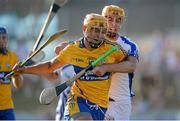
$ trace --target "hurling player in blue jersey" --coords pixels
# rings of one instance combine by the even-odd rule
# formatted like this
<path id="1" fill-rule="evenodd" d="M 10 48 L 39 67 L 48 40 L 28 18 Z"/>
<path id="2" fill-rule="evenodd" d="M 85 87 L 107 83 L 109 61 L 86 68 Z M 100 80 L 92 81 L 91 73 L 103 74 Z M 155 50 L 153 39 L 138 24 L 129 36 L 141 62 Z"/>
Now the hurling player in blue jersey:
<path id="1" fill-rule="evenodd" d="M 104 74 L 106 72 L 117 72 L 119 73 L 114 73 L 112 77 L 112 81 L 109 94 L 110 98 L 110 104 L 106 113 L 106 117 L 112 120 L 129 120 L 131 111 L 131 98 L 134 94 L 132 92 L 132 80 L 134 76 L 134 71 L 135 71 L 138 60 L 139 55 L 138 52 L 138 48 L 137 44 L 125 36 L 124 36 L 119 33 L 120 29 L 125 17 L 125 13 L 124 9 L 118 6 L 114 5 L 109 5 L 104 7 L 102 11 L 102 15 L 108 20 L 108 28 L 106 36 L 106 39 L 113 41 L 111 42 L 116 42 L 122 46 L 124 50 L 128 53 L 128 57 L 127 60 L 116 64 L 108 64 L 104 65 L 94 68 L 93 72 L 100 76 Z"/>

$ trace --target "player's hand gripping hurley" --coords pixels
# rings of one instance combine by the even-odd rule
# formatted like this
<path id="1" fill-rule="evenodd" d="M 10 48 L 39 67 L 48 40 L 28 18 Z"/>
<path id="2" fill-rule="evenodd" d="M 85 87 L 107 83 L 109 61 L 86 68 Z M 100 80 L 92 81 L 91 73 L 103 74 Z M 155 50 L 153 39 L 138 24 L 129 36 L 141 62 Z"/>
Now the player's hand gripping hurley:
<path id="1" fill-rule="evenodd" d="M 68 30 L 63 30 L 61 31 L 60 31 L 56 33 L 49 37 L 45 43 L 38 49 L 32 53 L 32 55 L 25 60 L 25 61 L 20 64 L 20 67 L 23 67 L 24 66 L 36 55 L 45 47 L 50 43 L 55 40 L 59 38 L 60 36 L 64 35 L 67 31 Z M 7 76 L 6 74 L 5 78 L 9 78 L 13 76 L 14 74 L 13 70 L 12 72 L 10 72 Z"/>

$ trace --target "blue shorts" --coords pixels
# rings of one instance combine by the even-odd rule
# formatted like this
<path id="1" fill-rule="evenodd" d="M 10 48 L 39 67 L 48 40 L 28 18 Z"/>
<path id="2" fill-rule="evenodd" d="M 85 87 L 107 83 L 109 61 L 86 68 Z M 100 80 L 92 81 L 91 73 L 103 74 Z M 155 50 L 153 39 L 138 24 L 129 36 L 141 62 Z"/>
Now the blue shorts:
<path id="1" fill-rule="evenodd" d="M 0 120 L 15 120 L 15 114 L 14 109 L 8 109 L 4 110 L 0 110 Z"/>
<path id="2" fill-rule="evenodd" d="M 75 98 L 75 97 L 72 96 L 73 99 L 68 100 L 65 110 L 64 115 L 64 119 L 66 120 L 70 120 L 72 118 L 76 119 L 77 117 L 81 115 L 81 113 L 88 113 L 92 116 L 93 120 L 104 120 L 105 114 L 107 110 L 107 108 L 100 107 L 100 106 L 87 100 L 80 97 Z"/>

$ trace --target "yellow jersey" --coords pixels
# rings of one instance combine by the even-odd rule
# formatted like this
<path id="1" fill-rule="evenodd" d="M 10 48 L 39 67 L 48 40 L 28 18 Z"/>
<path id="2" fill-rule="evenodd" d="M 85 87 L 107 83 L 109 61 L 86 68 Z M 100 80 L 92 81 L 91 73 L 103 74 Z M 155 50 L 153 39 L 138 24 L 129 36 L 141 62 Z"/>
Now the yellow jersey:
<path id="1" fill-rule="evenodd" d="M 71 89 L 71 94 L 74 95 L 84 98 L 94 103 L 98 104 L 98 105 L 106 108 L 108 106 L 109 102 L 109 97 L 108 95 L 109 89 L 111 82 L 111 73 L 107 73 L 100 77 L 95 75 L 89 71 L 87 73 L 82 76 L 77 80 L 76 80 Z M 109 44 L 105 43 L 98 48 L 91 51 L 87 50 L 84 45 L 84 39 L 77 41 L 73 44 L 69 44 L 64 50 L 59 53 L 58 60 L 66 64 L 70 64 L 74 65 L 74 69 L 76 73 L 80 72 L 83 69 L 88 66 L 91 62 L 95 60 L 102 55 L 112 48 L 113 46 Z M 125 52 L 120 50 L 113 53 L 104 59 L 99 65 L 101 64 L 118 62 L 122 61 L 126 56 L 126 54 Z"/>
<path id="2" fill-rule="evenodd" d="M 13 108 L 14 108 L 14 107 L 11 95 L 11 80 L 4 80 L 5 75 L 7 75 L 12 69 L 14 65 L 18 62 L 18 58 L 16 54 L 14 52 L 8 51 L 8 53 L 6 55 L 0 54 L 0 80 L 1 78 L 0 87 L 0 110 L 8 109 Z"/>

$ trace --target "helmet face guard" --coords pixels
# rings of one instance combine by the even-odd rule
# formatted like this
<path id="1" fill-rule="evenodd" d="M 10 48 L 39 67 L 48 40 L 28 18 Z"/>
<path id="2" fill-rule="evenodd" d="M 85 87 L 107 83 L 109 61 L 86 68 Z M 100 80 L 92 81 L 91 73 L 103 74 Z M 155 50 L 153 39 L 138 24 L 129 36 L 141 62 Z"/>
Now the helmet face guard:
<path id="1" fill-rule="evenodd" d="M 105 18 L 102 16 L 88 16 L 92 18 L 90 18 L 84 22 L 84 24 L 86 27 L 86 32 L 84 34 L 87 39 L 86 40 L 89 44 L 91 47 L 92 48 L 96 48 L 100 47 L 104 40 L 106 32 L 107 32 L 107 22 L 106 18 Z"/>
<path id="2" fill-rule="evenodd" d="M 107 28 L 101 27 L 91 27 L 91 29 L 90 27 L 88 31 L 87 29 L 86 36 L 87 40 L 90 45 L 92 48 L 96 48 L 100 47 L 100 46 L 104 41 L 105 36 L 107 31 Z"/>
<path id="3" fill-rule="evenodd" d="M 110 15 L 106 16 L 108 23 L 108 31 L 111 31 L 115 33 L 119 32 L 121 25 L 123 21 L 123 18 L 119 16 L 115 15 Z"/>
<path id="4" fill-rule="evenodd" d="M 125 16 L 125 12 L 123 8 L 121 8 L 118 6 L 112 5 L 108 5 L 110 6 L 106 6 L 103 8 L 102 15 L 107 19 L 108 23 L 108 28 L 107 37 L 108 35 L 111 39 L 112 38 L 116 37 L 121 27 L 121 25 Z"/>

